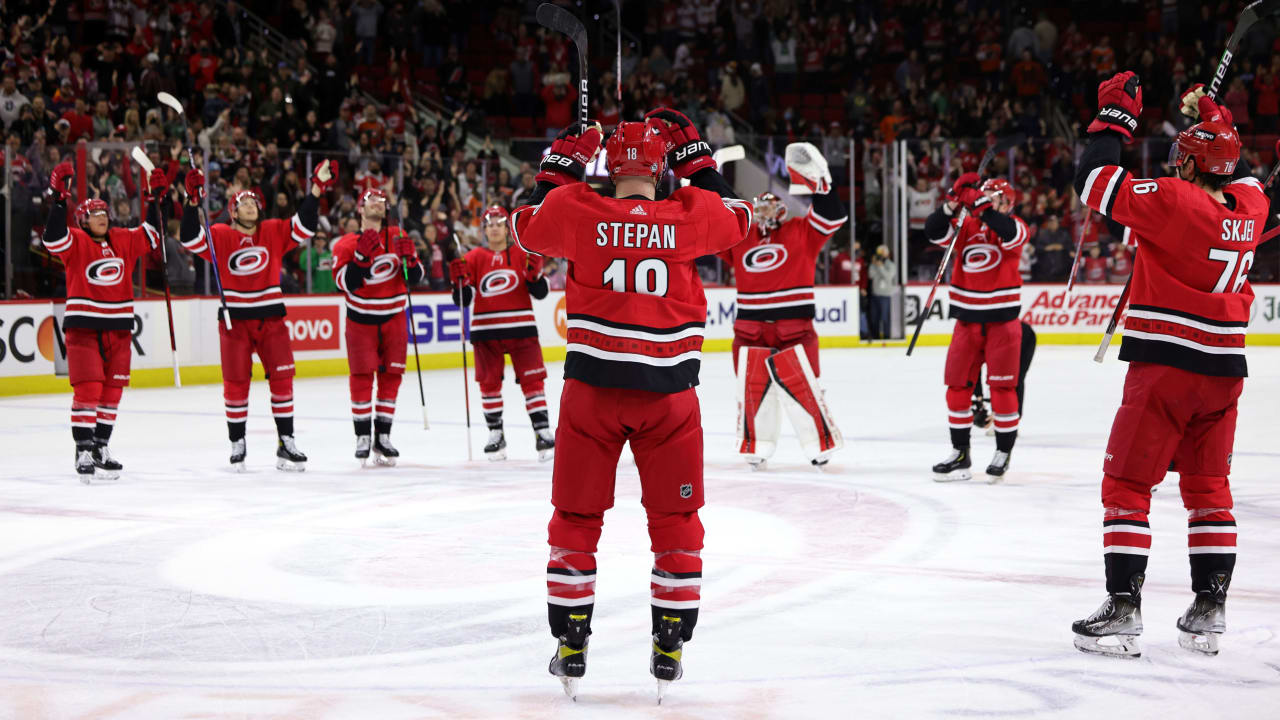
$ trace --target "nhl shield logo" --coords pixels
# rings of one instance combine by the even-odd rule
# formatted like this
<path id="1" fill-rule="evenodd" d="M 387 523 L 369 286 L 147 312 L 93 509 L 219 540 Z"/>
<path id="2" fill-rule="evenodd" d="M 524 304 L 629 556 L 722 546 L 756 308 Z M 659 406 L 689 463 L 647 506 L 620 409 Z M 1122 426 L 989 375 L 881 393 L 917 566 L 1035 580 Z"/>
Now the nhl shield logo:
<path id="1" fill-rule="evenodd" d="M 682 499 L 688 499 L 692 497 L 693 491 L 692 485 L 689 483 L 685 483 L 680 486 L 680 495 Z"/>

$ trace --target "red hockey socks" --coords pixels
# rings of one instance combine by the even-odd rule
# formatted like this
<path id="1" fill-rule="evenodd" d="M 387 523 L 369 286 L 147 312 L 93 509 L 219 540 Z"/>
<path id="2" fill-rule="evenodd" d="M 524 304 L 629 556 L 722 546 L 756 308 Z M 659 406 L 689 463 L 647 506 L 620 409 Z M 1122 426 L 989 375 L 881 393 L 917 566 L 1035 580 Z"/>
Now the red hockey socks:
<path id="1" fill-rule="evenodd" d="M 229 438 L 233 442 L 244 438 L 248 411 L 249 382 L 224 381 L 224 399 Z"/>
<path id="2" fill-rule="evenodd" d="M 502 429 L 503 425 L 502 419 L 503 405 L 501 381 L 494 385 L 480 384 L 482 410 L 488 429 Z"/>
<path id="3" fill-rule="evenodd" d="M 1005 387 L 991 387 L 991 402 L 997 449 L 1006 453 L 1011 452 L 1016 440 L 1020 417 L 1017 393 L 1015 388 Z"/>
<path id="4" fill-rule="evenodd" d="M 294 432 L 293 389 L 292 375 L 288 377 L 269 377 L 268 382 L 270 391 L 272 412 L 279 436 L 292 436 Z"/>
<path id="5" fill-rule="evenodd" d="M 688 513 L 664 513 L 648 511 L 648 527 L 655 559 L 651 575 L 651 613 L 653 633 L 657 633 L 663 616 L 675 616 L 681 618 L 681 635 L 684 641 L 690 640 L 698 619 L 702 573 L 701 549 L 703 545 L 704 530 L 696 511 Z"/>
<path id="6" fill-rule="evenodd" d="M 376 433 L 390 433 L 394 418 L 397 395 L 403 375 L 396 373 L 378 372 L 377 377 L 377 398 L 374 409 L 375 413 L 374 424 Z"/>
<path id="7" fill-rule="evenodd" d="M 1230 510 L 1222 508 L 1188 510 L 1188 549 L 1193 592 L 1211 591 L 1216 595 L 1225 595 L 1233 571 L 1236 558 L 1236 523 Z"/>
<path id="8" fill-rule="evenodd" d="M 374 380 L 374 374 L 352 374 L 349 378 L 349 384 L 354 432 L 358 436 L 371 434 L 373 410 L 372 395 Z"/>
<path id="9" fill-rule="evenodd" d="M 1138 597 L 1145 574 L 1151 543 L 1151 536 L 1147 512 L 1138 510 L 1113 508 L 1106 508 L 1104 512 L 1103 531 L 1104 557 L 1107 592 L 1113 594 L 1130 593 Z"/>
<path id="10" fill-rule="evenodd" d="M 73 386 L 73 394 L 71 414 L 71 423 L 73 439 L 77 446 L 87 447 L 93 444 L 96 424 L 103 391 L 103 383 L 90 381 L 78 383 Z"/>
<path id="11" fill-rule="evenodd" d="M 951 441 L 953 448 L 967 450 L 970 446 L 970 434 L 973 421 L 973 411 L 971 401 L 971 392 L 970 388 L 952 387 L 948 386 L 946 393 L 946 400 Z"/>
<path id="12" fill-rule="evenodd" d="M 539 377 L 531 380 L 521 386 L 524 393 L 526 410 L 531 420 L 532 425 L 535 430 L 549 428 L 549 418 L 543 380 Z"/>
<path id="13" fill-rule="evenodd" d="M 577 514 L 556 510 L 548 526 L 548 538 L 550 554 L 547 570 L 548 622 L 553 637 L 559 638 L 567 633 L 570 622 L 584 624 L 589 627 L 594 605 L 594 592 L 596 573 L 595 551 L 603 523 L 603 513 Z"/>
<path id="14" fill-rule="evenodd" d="M 119 402 L 123 392 L 123 386 L 115 385 L 104 385 L 97 408 L 94 436 L 95 443 L 99 445 L 108 445 L 116 419 Z"/>

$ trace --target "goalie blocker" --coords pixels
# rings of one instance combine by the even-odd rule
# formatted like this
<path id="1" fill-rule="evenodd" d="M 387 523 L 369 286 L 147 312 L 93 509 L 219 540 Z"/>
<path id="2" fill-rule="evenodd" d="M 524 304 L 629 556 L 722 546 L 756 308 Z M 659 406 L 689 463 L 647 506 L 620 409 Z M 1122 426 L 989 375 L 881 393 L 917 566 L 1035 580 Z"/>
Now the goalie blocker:
<path id="1" fill-rule="evenodd" d="M 805 454 L 815 466 L 821 467 L 827 463 L 831 454 L 843 447 L 843 439 L 831 416 L 806 355 L 801 346 L 792 346 L 780 351 L 761 347 L 741 347 L 738 356 L 739 379 L 738 394 L 739 411 L 738 434 L 739 451 L 753 468 L 760 468 L 776 450 L 781 422 L 781 414 L 784 407 L 799 438 Z"/>

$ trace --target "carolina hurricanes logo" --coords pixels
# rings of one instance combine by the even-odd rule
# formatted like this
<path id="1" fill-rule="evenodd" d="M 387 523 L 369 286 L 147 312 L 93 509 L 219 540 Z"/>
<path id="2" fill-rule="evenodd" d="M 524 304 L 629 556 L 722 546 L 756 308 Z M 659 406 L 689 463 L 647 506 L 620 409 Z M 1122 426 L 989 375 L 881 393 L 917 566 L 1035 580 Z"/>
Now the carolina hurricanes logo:
<path id="1" fill-rule="evenodd" d="M 519 277 L 515 271 L 506 268 L 492 271 L 484 275 L 479 284 L 479 291 L 482 296 L 489 297 L 506 293 L 515 288 L 518 284 Z"/>
<path id="2" fill-rule="evenodd" d="M 398 260 L 395 254 L 389 253 L 385 253 L 375 257 L 370 269 L 370 276 L 365 282 L 366 285 L 382 283 L 396 276 L 398 267 Z"/>
<path id="3" fill-rule="evenodd" d="M 994 269 L 999 265 L 1002 259 L 1001 250 L 997 245 L 986 243 L 968 245 L 963 251 L 962 264 L 964 271 L 970 273 L 979 273 Z"/>
<path id="4" fill-rule="evenodd" d="M 787 249 L 783 245 L 775 243 L 767 243 L 752 248 L 745 253 L 743 257 L 744 269 L 748 272 L 756 273 L 769 271 L 779 267 L 784 264 L 788 256 Z"/>
<path id="5" fill-rule="evenodd" d="M 115 285 L 121 282 L 125 275 L 123 259 L 115 257 L 108 257 L 91 262 L 85 269 L 85 274 L 88 282 L 94 285 L 105 286 Z"/>
<path id="6" fill-rule="evenodd" d="M 267 266 L 269 259 L 269 252 L 267 248 L 259 246 L 251 246 L 241 248 L 233 252 L 228 258 L 228 268 L 233 275 L 246 276 L 256 274 Z"/>

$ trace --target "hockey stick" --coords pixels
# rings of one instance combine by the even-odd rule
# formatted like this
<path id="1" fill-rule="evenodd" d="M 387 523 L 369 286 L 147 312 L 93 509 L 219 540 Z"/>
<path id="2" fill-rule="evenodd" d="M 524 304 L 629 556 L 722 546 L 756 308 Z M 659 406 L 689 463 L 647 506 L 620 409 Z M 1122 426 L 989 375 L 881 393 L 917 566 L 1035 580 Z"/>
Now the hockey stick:
<path id="1" fill-rule="evenodd" d="M 463 374 L 465 423 L 467 440 L 468 461 L 474 460 L 471 433 L 471 423 L 469 409 L 469 398 L 468 367 L 466 349 L 466 326 L 460 329 L 460 344 Z M 459 301 L 462 306 L 460 310 L 465 318 L 465 285 L 459 287 Z M 455 248 L 460 259 L 464 257 L 460 243 L 455 234 L 454 238 Z"/>
<path id="2" fill-rule="evenodd" d="M 1083 220 L 1082 220 L 1077 239 L 1071 271 L 1067 284 L 1067 292 L 1072 293 L 1082 254 L 1083 241 L 1086 229 L 1090 219 L 1090 210 L 1086 206 Z"/>
<path id="3" fill-rule="evenodd" d="M 197 209 L 202 218 L 206 241 L 208 245 L 212 262 L 214 277 L 218 290 L 224 322 L 228 332 L 231 328 L 231 320 L 220 278 L 219 263 L 207 215 L 204 211 L 203 205 L 198 205 Z M 184 131 L 184 142 L 189 135 L 189 128 L 184 108 L 181 102 L 171 94 L 162 91 L 157 94 L 157 100 L 176 112 L 182 118 Z M 186 149 L 189 165 L 189 172 L 196 169 L 191 145 L 187 144 Z M 205 176 L 205 193 L 207 199 L 208 189 L 208 180 Z"/>
<path id="4" fill-rule="evenodd" d="M 162 199 L 158 207 L 162 227 L 158 229 L 160 236 L 159 242 L 162 256 L 162 267 L 163 285 L 172 358 L 174 383 L 175 387 L 181 387 L 178 355 L 176 344 L 170 288 L 167 271 L 166 229 Z M 136 163 L 143 168 L 149 177 L 155 167 L 141 146 L 135 146 L 131 152 L 131 156 Z"/>
<path id="5" fill-rule="evenodd" d="M 620 117 L 622 113 L 622 82 L 621 78 L 622 70 L 622 34 L 621 30 L 622 16 L 622 0 L 615 0 L 616 22 L 616 42 L 617 44 L 615 81 L 616 91 L 616 100 Z"/>
<path id="6" fill-rule="evenodd" d="M 1215 101 L 1227 70 L 1244 36 L 1259 20 L 1259 15 L 1270 15 L 1280 11 L 1280 0 L 1256 0 L 1241 11 L 1237 19 L 1235 28 L 1229 37 L 1205 96 Z M 1113 313 L 1094 359 L 1098 363 L 1102 363 L 1128 299 L 1133 275 L 1131 273 L 1125 284 L 1118 304 Z"/>
<path id="7" fill-rule="evenodd" d="M 938 287 L 952 258 L 957 238 L 953 237 L 946 250 L 940 264 L 926 301 L 918 311 L 918 315 L 912 337 L 907 348 L 906 355 L 911 356 L 916 345 Z M 995 156 L 1025 142 L 1026 136 L 1020 132 L 1000 139 L 985 152 L 977 172 L 980 178 Z M 954 228 L 957 233 L 969 216 L 968 207 L 963 207 L 958 215 Z"/>
<path id="8" fill-rule="evenodd" d="M 428 413 L 423 382 L 421 372 L 421 366 L 419 348 L 416 330 L 413 326 L 414 308 L 412 298 L 412 289 L 409 282 L 408 267 L 401 259 L 402 272 L 406 290 L 406 300 L 408 315 L 410 336 L 413 342 L 415 358 L 415 366 L 420 395 L 424 431 L 429 429 Z M 383 226 L 384 244 L 389 250 L 388 233 L 388 221 L 384 215 Z M 404 232 L 402 227 L 396 226 L 402 237 Z M 388 200 L 387 214 L 389 215 L 390 209 Z"/>
<path id="9" fill-rule="evenodd" d="M 547 28 L 569 37 L 576 47 L 578 55 L 579 83 L 578 98 L 580 127 L 587 126 L 589 113 L 588 54 L 587 33 L 581 21 L 566 9 L 554 4 L 545 2 L 537 7 L 535 16 L 538 23 Z"/>
<path id="10" fill-rule="evenodd" d="M 716 164 L 718 170 L 722 170 L 726 164 L 743 160 L 746 156 L 744 146 L 740 144 L 723 147 L 713 152 L 712 157 Z M 692 182 L 686 178 L 679 179 L 680 187 L 687 186 Z"/>

